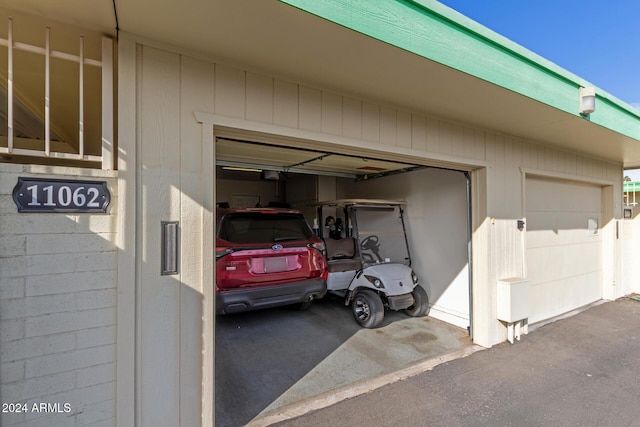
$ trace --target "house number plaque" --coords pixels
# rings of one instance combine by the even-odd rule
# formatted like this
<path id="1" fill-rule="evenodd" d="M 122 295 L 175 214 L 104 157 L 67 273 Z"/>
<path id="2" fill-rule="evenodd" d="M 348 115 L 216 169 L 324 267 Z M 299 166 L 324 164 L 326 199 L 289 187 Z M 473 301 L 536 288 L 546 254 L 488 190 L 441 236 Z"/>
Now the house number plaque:
<path id="1" fill-rule="evenodd" d="M 110 202 L 110 194 L 105 181 L 88 181 L 32 178 L 20 177 L 13 191 L 13 198 L 20 213 L 78 213 L 105 212 Z"/>

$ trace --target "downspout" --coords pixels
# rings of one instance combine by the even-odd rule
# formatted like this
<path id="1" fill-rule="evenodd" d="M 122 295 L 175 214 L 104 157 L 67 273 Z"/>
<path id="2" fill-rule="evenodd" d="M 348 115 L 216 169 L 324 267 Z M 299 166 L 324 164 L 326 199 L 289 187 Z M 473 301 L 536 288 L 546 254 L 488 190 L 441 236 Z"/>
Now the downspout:
<path id="1" fill-rule="evenodd" d="M 468 329 L 469 335 L 473 340 L 473 266 L 473 262 L 472 257 L 473 253 L 472 248 L 472 216 L 471 183 L 471 177 L 469 171 L 464 171 L 466 182 L 467 219 L 467 244 L 469 291 L 469 324 Z"/>

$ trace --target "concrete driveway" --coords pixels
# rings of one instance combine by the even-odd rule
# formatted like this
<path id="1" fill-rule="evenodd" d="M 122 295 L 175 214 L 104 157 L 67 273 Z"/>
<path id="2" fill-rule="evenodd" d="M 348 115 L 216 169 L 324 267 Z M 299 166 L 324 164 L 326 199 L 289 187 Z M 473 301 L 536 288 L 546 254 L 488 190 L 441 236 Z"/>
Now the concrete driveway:
<path id="1" fill-rule="evenodd" d="M 631 426 L 640 425 L 640 303 L 629 298 L 599 305 L 574 316 L 536 329 L 513 345 L 505 343 L 460 359 L 441 364 L 432 370 L 388 385 L 371 392 L 277 424 L 281 426 L 324 426 L 328 425 L 393 426 Z"/>
<path id="2" fill-rule="evenodd" d="M 216 427 L 244 426 L 252 421 L 258 425 L 286 407 L 297 407 L 302 402 L 340 398 L 363 392 L 393 380 L 398 375 L 411 375 L 412 370 L 422 371 L 426 368 L 420 363 L 432 363 L 457 357 L 475 349 L 466 331 L 429 317 L 411 318 L 403 313 L 387 311 L 381 328 L 370 330 L 361 328 L 354 320 L 351 310 L 335 300 L 325 299 L 314 303 L 309 310 L 300 312 L 285 308 L 258 311 L 216 317 L 216 359 L 215 373 Z"/>

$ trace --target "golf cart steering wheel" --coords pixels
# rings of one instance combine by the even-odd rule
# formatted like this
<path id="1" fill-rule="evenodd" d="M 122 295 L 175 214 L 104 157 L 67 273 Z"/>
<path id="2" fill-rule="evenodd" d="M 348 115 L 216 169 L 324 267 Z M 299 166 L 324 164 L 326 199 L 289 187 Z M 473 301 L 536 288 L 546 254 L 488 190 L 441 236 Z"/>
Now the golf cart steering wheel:
<path id="1" fill-rule="evenodd" d="M 372 252 L 375 257 L 374 259 L 370 254 L 362 253 L 362 256 L 367 259 L 367 262 L 374 261 L 376 260 L 380 262 L 384 262 L 379 252 L 379 240 L 378 236 L 374 235 L 370 235 L 363 240 L 360 244 L 360 248 L 363 250 L 367 250 Z"/>
<path id="2" fill-rule="evenodd" d="M 379 247 L 379 243 L 378 245 L 379 240 L 378 236 L 373 235 L 369 235 L 371 236 L 366 237 L 360 244 L 361 249 L 376 252 L 378 247 Z"/>

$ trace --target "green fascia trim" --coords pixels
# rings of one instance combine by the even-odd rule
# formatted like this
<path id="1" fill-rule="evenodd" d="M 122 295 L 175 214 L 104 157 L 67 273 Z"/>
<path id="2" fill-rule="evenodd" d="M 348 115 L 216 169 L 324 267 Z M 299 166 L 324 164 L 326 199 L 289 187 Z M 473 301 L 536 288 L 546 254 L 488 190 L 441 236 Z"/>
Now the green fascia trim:
<path id="1" fill-rule="evenodd" d="M 633 182 L 623 182 L 623 191 L 626 192 L 640 192 L 640 182 L 635 181 Z"/>
<path id="2" fill-rule="evenodd" d="M 593 85 L 577 76 L 440 3 L 434 0 L 279 0 L 282 2 L 375 39 L 487 81 L 579 117 L 579 87 Z M 596 111 L 584 119 L 640 141 L 640 111 L 596 87 Z"/>

